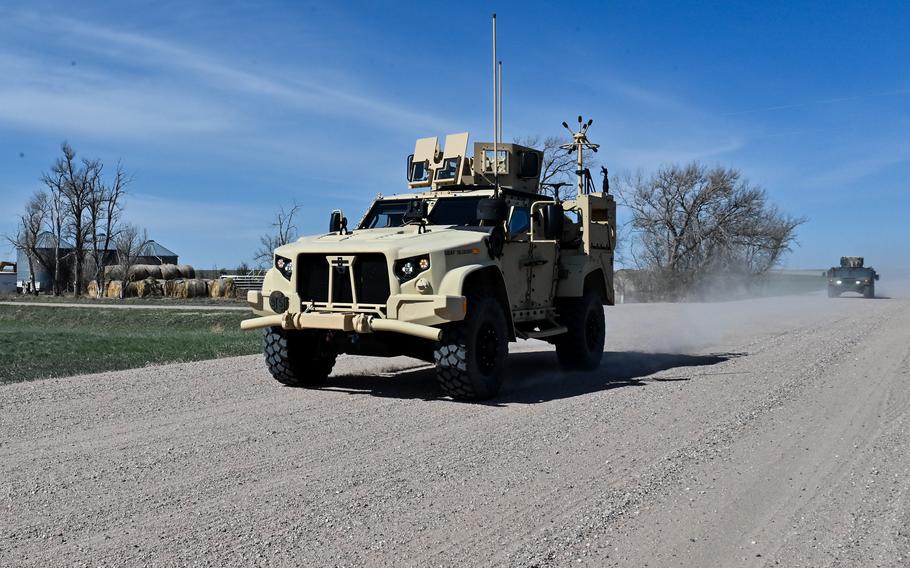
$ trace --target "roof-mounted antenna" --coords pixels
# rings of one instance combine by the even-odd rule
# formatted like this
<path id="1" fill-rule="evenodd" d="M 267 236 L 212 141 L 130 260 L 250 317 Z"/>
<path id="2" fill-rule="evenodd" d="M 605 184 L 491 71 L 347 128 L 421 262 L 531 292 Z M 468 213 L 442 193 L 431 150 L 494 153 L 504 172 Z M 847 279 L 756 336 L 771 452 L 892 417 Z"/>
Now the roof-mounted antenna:
<path id="1" fill-rule="evenodd" d="M 503 141 L 503 110 L 502 87 L 502 61 L 498 61 L 498 66 L 498 107 L 499 121 L 498 125 L 499 137 L 499 144 L 502 145 Z"/>
<path id="2" fill-rule="evenodd" d="M 492 17 L 493 63 L 493 131 L 494 137 L 493 144 L 494 177 L 495 197 L 499 197 L 499 156 L 498 152 L 499 130 L 499 118 L 498 99 L 500 92 L 498 70 L 496 27 L 496 14 L 494 13 Z"/>
<path id="3" fill-rule="evenodd" d="M 582 116 L 578 115 L 578 131 L 573 131 L 566 122 L 561 123 L 572 136 L 573 142 L 561 145 L 560 148 L 565 150 L 569 153 L 575 151 L 576 155 L 577 167 L 576 171 L 577 179 L 577 194 L 582 196 L 585 192 L 585 182 L 590 173 L 585 170 L 583 161 L 584 159 L 584 150 L 589 149 L 596 153 L 600 146 L 589 141 L 586 134 L 588 129 L 593 123 L 592 119 L 584 122 Z"/>

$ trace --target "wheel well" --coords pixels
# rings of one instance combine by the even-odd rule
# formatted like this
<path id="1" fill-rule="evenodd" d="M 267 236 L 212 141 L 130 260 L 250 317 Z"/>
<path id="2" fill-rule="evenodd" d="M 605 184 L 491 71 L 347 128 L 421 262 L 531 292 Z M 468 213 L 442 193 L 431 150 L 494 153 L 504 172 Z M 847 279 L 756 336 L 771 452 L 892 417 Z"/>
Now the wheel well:
<path id="1" fill-rule="evenodd" d="M 608 297 L 606 287 L 604 275 L 602 269 L 596 269 L 587 275 L 584 280 L 583 293 L 594 292 L 598 294 L 602 302 L 606 302 Z"/>
<path id="2" fill-rule="evenodd" d="M 510 342 L 516 339 L 508 295 L 501 274 L 497 268 L 492 266 L 483 268 L 471 273 L 466 277 L 461 291 L 466 297 L 473 294 L 488 296 L 492 295 L 501 307 L 506 318 Z"/>

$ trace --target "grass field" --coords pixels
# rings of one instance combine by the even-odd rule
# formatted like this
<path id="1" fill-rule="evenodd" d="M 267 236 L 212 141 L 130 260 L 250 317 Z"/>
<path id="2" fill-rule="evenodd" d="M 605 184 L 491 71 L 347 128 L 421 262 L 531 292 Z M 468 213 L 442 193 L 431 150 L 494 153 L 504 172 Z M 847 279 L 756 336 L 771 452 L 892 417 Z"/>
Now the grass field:
<path id="1" fill-rule="evenodd" d="M 0 384 L 71 375 L 141 367 L 150 364 L 200 360 L 256 353 L 260 351 L 261 333 L 239 331 L 239 322 L 250 315 L 242 312 L 155 310 L 121 310 L 97 308 L 73 308 L 0 305 Z"/>
<path id="2" fill-rule="evenodd" d="M 204 297 L 185 299 L 166 297 L 128 298 L 123 299 L 111 298 L 93 298 L 85 296 L 64 295 L 60 296 L 44 295 L 0 294 L 0 301 L 9 302 L 26 302 L 31 303 L 38 302 L 51 304 L 58 303 L 75 303 L 97 305 L 109 304 L 114 305 L 195 305 L 218 306 L 247 306 L 246 298 L 208 298 Z"/>

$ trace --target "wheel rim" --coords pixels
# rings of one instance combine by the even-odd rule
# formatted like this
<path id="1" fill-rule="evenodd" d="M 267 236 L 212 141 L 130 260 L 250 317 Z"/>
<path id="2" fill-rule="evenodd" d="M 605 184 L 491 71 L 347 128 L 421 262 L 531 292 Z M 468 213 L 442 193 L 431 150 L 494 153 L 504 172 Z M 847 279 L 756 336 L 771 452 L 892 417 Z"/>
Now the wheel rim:
<path id="1" fill-rule="evenodd" d="M 489 375 L 495 370 L 497 363 L 499 347 L 498 335 L 494 326 L 490 323 L 486 323 L 480 328 L 477 338 L 477 343 L 476 347 L 478 368 L 484 375 Z"/>
<path id="2" fill-rule="evenodd" d="M 597 344 L 600 337 L 600 326 L 596 314 L 591 310 L 586 317 L 585 326 L 585 339 L 587 348 L 589 352 L 593 352 L 603 347 Z"/>

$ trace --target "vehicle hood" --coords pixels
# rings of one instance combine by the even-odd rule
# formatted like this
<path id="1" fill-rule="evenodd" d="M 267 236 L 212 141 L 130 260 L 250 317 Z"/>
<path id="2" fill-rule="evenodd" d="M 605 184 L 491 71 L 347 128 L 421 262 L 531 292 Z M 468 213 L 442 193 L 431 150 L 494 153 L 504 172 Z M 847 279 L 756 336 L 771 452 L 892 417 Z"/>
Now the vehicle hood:
<path id="1" fill-rule="evenodd" d="M 346 235 L 333 233 L 303 237 L 294 242 L 277 248 L 275 253 L 286 258 L 293 258 L 302 253 L 351 254 L 367 252 L 384 252 L 391 258 L 399 258 L 480 244 L 489 233 L 489 228 L 476 228 L 437 226 L 427 226 L 425 232 L 419 233 L 419 226 L 413 226 L 358 230 Z"/>

